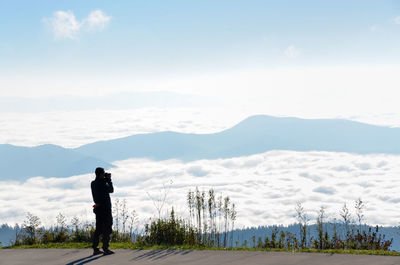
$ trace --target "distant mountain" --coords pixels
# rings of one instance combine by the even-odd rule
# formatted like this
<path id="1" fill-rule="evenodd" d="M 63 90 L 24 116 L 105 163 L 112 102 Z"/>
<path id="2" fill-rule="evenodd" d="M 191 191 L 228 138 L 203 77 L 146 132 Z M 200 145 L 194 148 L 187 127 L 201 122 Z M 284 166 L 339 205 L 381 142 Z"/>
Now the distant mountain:
<path id="1" fill-rule="evenodd" d="M 5 179 L 21 180 L 36 176 L 53 177 L 64 177 L 93 172 L 96 167 L 99 166 L 106 168 L 111 168 L 113 165 L 96 158 L 84 155 L 69 149 L 54 145 L 43 145 L 35 147 L 22 147 L 4 144 L 5 145 L 0 145 L 0 167 L 2 171 L 0 178 Z"/>
<path id="2" fill-rule="evenodd" d="M 107 168 L 113 167 L 112 162 L 132 158 L 147 158 L 157 160 L 162 160 L 174 158 L 189 161 L 200 159 L 211 159 L 244 156 L 274 150 L 321 151 L 349 152 L 363 154 L 377 153 L 400 154 L 400 128 L 392 128 L 339 119 L 314 119 L 284 118 L 260 115 L 250 117 L 233 127 L 222 132 L 211 134 L 190 134 L 171 132 L 163 132 L 133 135 L 128 137 L 91 143 L 74 149 L 68 149 L 53 145 L 45 145 L 31 148 L 8 145 L 0 145 L 0 167 L 3 171 L 0 178 L 13 179 L 25 179 L 33 176 L 62 177 L 93 172 L 95 167 L 100 166 Z"/>
<path id="3" fill-rule="evenodd" d="M 86 155 L 95 156 L 108 162 L 137 157 L 145 157 L 157 160 L 176 158 L 188 161 L 199 159 L 206 159 L 225 158 L 255 154 L 271 150 L 320 151 L 329 151 L 359 153 L 361 154 L 376 153 L 400 154 L 400 128 L 391 128 L 360 123 L 352 121 L 336 119 L 314 119 L 284 118 L 260 115 L 250 117 L 230 129 L 214 134 L 188 134 L 172 132 L 163 132 L 147 134 L 141 134 L 113 140 L 96 142 L 79 147 L 73 150 Z"/>

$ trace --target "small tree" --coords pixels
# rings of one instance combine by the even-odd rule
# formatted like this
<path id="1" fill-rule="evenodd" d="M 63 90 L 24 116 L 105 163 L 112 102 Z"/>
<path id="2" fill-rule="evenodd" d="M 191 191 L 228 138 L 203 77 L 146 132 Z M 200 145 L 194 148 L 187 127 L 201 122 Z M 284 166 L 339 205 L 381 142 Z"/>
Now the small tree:
<path id="1" fill-rule="evenodd" d="M 365 205 L 361 198 L 359 198 L 355 201 L 355 205 L 356 213 L 357 217 L 359 226 L 359 233 L 361 233 L 361 231 L 362 221 L 364 217 L 363 210 L 364 212 Z"/>
<path id="2" fill-rule="evenodd" d="M 59 213 L 56 218 L 57 224 L 56 229 L 56 233 L 55 238 L 56 242 L 63 242 L 67 240 L 68 236 L 68 231 L 66 223 L 66 218 L 63 214 Z"/>
<path id="3" fill-rule="evenodd" d="M 26 234 L 26 239 L 24 243 L 29 244 L 33 244 L 37 243 L 37 236 L 39 227 L 41 224 L 40 218 L 37 216 L 29 212 L 27 212 L 26 217 L 23 224 L 23 228 Z"/>
<path id="4" fill-rule="evenodd" d="M 345 202 L 340 212 L 340 216 L 341 216 L 343 220 L 343 224 L 345 225 L 346 236 L 346 240 L 347 244 L 349 243 L 350 233 L 350 227 L 349 227 L 351 220 L 351 215 L 347 207 L 346 203 Z"/>
<path id="5" fill-rule="evenodd" d="M 220 234 L 222 230 L 221 228 L 222 220 L 221 222 L 223 210 L 223 198 L 221 194 L 219 197 L 218 195 L 217 210 L 218 219 L 217 232 L 217 246 L 220 247 Z M 246 248 L 247 246 L 247 241 L 246 243 Z"/>
<path id="6" fill-rule="evenodd" d="M 118 235 L 119 231 L 119 227 L 120 219 L 119 220 L 120 214 L 120 208 L 121 204 L 119 198 L 116 198 L 115 201 L 113 209 L 114 211 L 114 220 L 115 218 L 114 225 L 115 229 Z"/>
<path id="7" fill-rule="evenodd" d="M 213 245 L 214 245 L 215 241 L 215 232 L 216 234 L 215 227 L 215 213 L 216 208 L 215 199 L 215 193 L 213 189 L 210 189 L 208 193 L 209 194 L 208 201 L 209 220 L 210 234 L 210 244 Z"/>
<path id="8" fill-rule="evenodd" d="M 202 198 L 201 193 L 197 187 L 196 186 L 195 197 L 195 207 L 197 215 L 197 223 L 198 227 L 199 235 L 201 238 L 202 224 L 202 218 L 201 212 L 203 208 L 203 202 Z M 200 241 L 200 238 L 199 239 Z"/>
<path id="9" fill-rule="evenodd" d="M 301 239 L 300 240 L 300 244 L 301 248 L 305 248 L 307 245 L 307 227 L 309 219 L 308 218 L 304 208 L 300 202 L 298 202 L 295 209 L 297 214 L 297 218 L 299 222 L 300 228 L 300 235 Z"/>
<path id="10" fill-rule="evenodd" d="M 324 231 L 323 226 L 325 214 L 325 210 L 324 207 L 321 207 L 319 211 L 317 220 L 317 224 L 318 240 L 319 240 L 317 248 L 322 249 L 324 248 Z"/>
<path id="11" fill-rule="evenodd" d="M 14 227 L 15 234 L 14 235 L 14 241 L 12 241 L 12 245 L 15 245 L 16 246 L 21 244 L 22 242 L 21 243 L 22 237 L 21 239 L 24 230 L 23 227 L 21 227 L 17 222 Z"/>
<path id="12" fill-rule="evenodd" d="M 80 222 L 78 217 L 76 216 L 75 216 L 71 219 L 71 223 L 72 227 L 73 228 L 75 233 L 78 233 L 79 229 L 79 222 Z"/>
<path id="13" fill-rule="evenodd" d="M 127 207 L 127 203 L 126 199 L 123 199 L 122 204 L 121 218 L 122 220 L 122 233 L 124 238 L 125 238 L 126 232 L 126 224 L 129 217 Z"/>
<path id="14" fill-rule="evenodd" d="M 137 231 L 137 227 L 139 222 L 138 219 L 138 215 L 135 210 L 132 210 L 132 211 L 129 217 L 129 233 L 131 240 L 131 241 L 135 242 L 136 240 Z"/>
<path id="15" fill-rule="evenodd" d="M 230 213 L 230 218 L 232 223 L 231 238 L 231 247 L 233 243 L 233 234 L 235 221 L 237 217 L 237 213 L 235 205 L 235 203 L 233 203 L 232 206 Z"/>
<path id="16" fill-rule="evenodd" d="M 167 200 L 168 195 L 172 184 L 173 183 L 171 179 L 169 187 L 168 185 L 163 184 L 162 189 L 159 189 L 159 193 L 157 197 L 155 196 L 150 195 L 150 194 L 151 193 L 147 192 L 148 197 L 152 200 L 153 204 L 157 211 L 158 215 L 158 220 L 159 218 L 160 220 L 162 211 Z"/>
<path id="17" fill-rule="evenodd" d="M 258 239 L 257 248 L 263 248 L 264 244 L 264 243 L 261 237 L 259 235 Z"/>
<path id="18" fill-rule="evenodd" d="M 230 200 L 229 196 L 228 196 L 224 198 L 224 204 L 223 208 L 224 218 L 224 247 L 228 246 L 227 245 L 227 237 L 229 225 L 229 221 L 228 217 L 230 217 Z"/>
<path id="19" fill-rule="evenodd" d="M 82 239 L 79 227 L 80 220 L 79 219 L 77 216 L 74 216 L 71 220 L 71 228 L 72 232 L 71 239 L 73 241 L 81 241 Z"/>
<path id="20" fill-rule="evenodd" d="M 208 229 L 207 221 L 206 218 L 207 210 L 206 195 L 205 191 L 202 191 L 201 196 L 202 213 L 203 223 L 203 232 L 204 236 L 203 239 L 203 243 L 207 244 L 206 240 L 207 238 L 206 236 Z"/>
<path id="21" fill-rule="evenodd" d="M 187 202 L 189 209 L 189 226 L 191 227 L 193 223 L 192 220 L 192 219 L 194 212 L 194 204 L 195 206 L 194 199 L 194 192 L 190 190 L 189 191 L 187 197 Z"/>

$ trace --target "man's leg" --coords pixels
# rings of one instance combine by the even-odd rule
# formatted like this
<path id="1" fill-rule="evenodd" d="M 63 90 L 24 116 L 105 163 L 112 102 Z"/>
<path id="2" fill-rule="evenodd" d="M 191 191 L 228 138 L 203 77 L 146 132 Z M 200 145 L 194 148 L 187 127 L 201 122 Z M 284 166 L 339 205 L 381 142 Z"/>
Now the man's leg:
<path id="1" fill-rule="evenodd" d="M 113 221 L 112 217 L 111 210 L 106 214 L 104 221 L 103 239 L 103 245 L 102 247 L 104 251 L 104 254 L 113 254 L 113 252 L 109 250 L 109 246 L 110 236 L 112 232 L 112 227 Z"/>
<path id="2" fill-rule="evenodd" d="M 101 254 L 99 251 L 98 246 L 99 242 L 99 238 L 102 233 L 104 229 L 103 228 L 104 224 L 103 223 L 103 219 L 101 215 L 100 214 L 96 214 L 96 224 L 95 231 L 93 235 L 93 240 L 92 247 L 94 251 L 94 254 Z"/>

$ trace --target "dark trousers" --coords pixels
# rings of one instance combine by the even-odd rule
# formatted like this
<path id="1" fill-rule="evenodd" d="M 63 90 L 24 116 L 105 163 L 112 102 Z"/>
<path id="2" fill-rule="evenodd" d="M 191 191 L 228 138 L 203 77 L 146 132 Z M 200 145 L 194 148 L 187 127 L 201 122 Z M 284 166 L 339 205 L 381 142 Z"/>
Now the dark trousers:
<path id="1" fill-rule="evenodd" d="M 109 247 L 110 235 L 112 232 L 112 228 L 113 220 L 112 216 L 111 209 L 103 209 L 99 207 L 94 210 L 94 211 L 96 215 L 96 226 L 95 231 L 93 237 L 93 243 L 92 247 L 97 249 L 99 242 L 99 238 L 101 234 L 102 236 L 102 241 L 103 245 L 102 248 L 104 249 L 108 249 Z"/>

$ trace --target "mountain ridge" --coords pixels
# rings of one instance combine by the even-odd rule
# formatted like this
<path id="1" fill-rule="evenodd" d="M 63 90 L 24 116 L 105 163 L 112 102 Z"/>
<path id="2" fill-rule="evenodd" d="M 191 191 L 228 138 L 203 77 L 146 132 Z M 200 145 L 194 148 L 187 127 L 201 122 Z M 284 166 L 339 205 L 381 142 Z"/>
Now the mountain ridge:
<path id="1" fill-rule="evenodd" d="M 264 115 L 257 115 L 249 117 L 230 128 L 216 133 L 206 134 L 183 133 L 168 131 L 134 135 L 110 140 L 97 141 L 75 148 L 66 148 L 51 144 L 32 147 L 18 147 L 11 145 L 0 145 L 0 157 L 7 157 L 0 164 L 1 168 L 7 168 L 6 175 L 20 179 L 26 178 L 34 174 L 27 171 L 22 170 L 17 167 L 24 160 L 26 165 L 34 169 L 35 175 L 59 177 L 93 172 L 95 167 L 100 166 L 107 168 L 113 167 L 112 162 L 132 158 L 146 158 L 154 160 L 179 159 L 185 162 L 201 159 L 209 159 L 226 158 L 256 154 L 272 150 L 317 151 L 347 152 L 351 153 L 368 154 L 377 153 L 400 154 L 400 128 L 393 128 L 368 124 L 342 119 L 303 119 L 291 117 L 276 117 Z M 19 154 L 13 154 L 9 149 L 18 148 Z M 55 166 L 50 171 L 46 168 L 50 165 Z M 19 170 L 13 172 L 13 166 Z M 38 153 L 41 159 L 37 160 Z"/>
<path id="2" fill-rule="evenodd" d="M 17 180 L 21 180 L 36 176 L 51 177 L 67 177 L 84 173 L 92 172 L 94 167 L 99 166 L 110 168 L 114 167 L 113 165 L 94 157 L 83 155 L 70 149 L 64 148 L 60 146 L 51 144 L 40 145 L 35 147 L 30 147 L 16 146 L 8 144 L 0 145 L 0 166 L 3 170 L 1 178 Z"/>
<path id="3" fill-rule="evenodd" d="M 383 153 L 400 154 L 400 141 L 395 141 L 400 135 L 400 128 L 390 128 L 341 119 L 304 119 L 288 117 L 283 118 L 264 115 L 258 115 L 249 117 L 236 125 L 226 130 L 212 134 L 190 134 L 171 132 L 161 132 L 150 134 L 134 135 L 107 141 L 95 142 L 76 148 L 77 151 L 89 155 L 96 154 L 106 161 L 111 161 L 114 157 L 119 160 L 136 157 L 145 157 L 157 160 L 176 158 L 188 161 L 199 159 L 227 158 L 235 156 L 248 155 L 273 150 L 316 151 L 328 151 L 347 152 L 364 154 L 371 153 Z M 119 153 L 112 153 L 116 146 Z M 151 144 L 143 146 L 143 141 Z M 143 151 L 143 147 L 148 148 Z"/>

